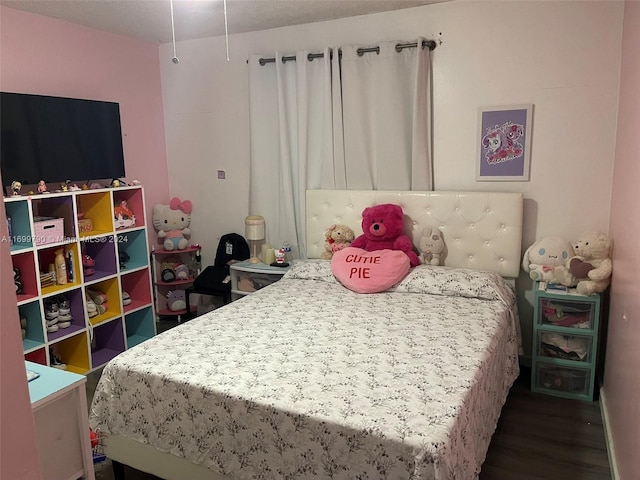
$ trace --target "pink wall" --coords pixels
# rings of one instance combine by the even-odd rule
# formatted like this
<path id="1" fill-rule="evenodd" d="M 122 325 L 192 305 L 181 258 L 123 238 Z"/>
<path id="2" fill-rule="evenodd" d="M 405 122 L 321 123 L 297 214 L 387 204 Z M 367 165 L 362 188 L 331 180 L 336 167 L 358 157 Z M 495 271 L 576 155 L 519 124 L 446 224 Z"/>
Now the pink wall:
<path id="1" fill-rule="evenodd" d="M 120 103 L 127 180 L 141 180 L 145 188 L 148 220 L 153 203 L 168 203 L 169 189 L 164 130 L 164 121 L 158 48 L 156 44 L 116 35 L 47 17 L 27 13 L 0 6 L 0 90 L 111 101 Z"/>
<path id="2" fill-rule="evenodd" d="M 165 147 L 162 93 L 160 79 L 158 45 L 91 29 L 54 19 L 0 7 L 0 90 L 113 101 L 120 103 L 127 179 L 140 179 L 145 187 L 148 217 L 153 203 L 167 203 L 169 196 L 168 178 Z M 33 462 L 35 455 L 34 430 L 27 390 L 16 304 L 13 287 L 9 288 L 10 272 L 5 265 L 11 265 L 7 243 L 0 242 L 1 286 L 1 328 L 0 341 L 1 363 L 1 389 L 0 478 L 28 480 L 41 478 L 37 464 Z M 2 234 L 6 235 L 5 213 L 2 208 Z"/>
<path id="3" fill-rule="evenodd" d="M 0 272 L 0 385 L 0 478 L 5 479 L 38 480 L 42 478 L 38 462 L 33 460 L 38 457 L 35 442 L 35 431 L 28 390 L 19 323 L 19 319 L 13 284 L 13 275 L 11 269 L 3 268 Z M 0 265 L 11 265 L 9 242 L 0 241 Z M 0 240 L 8 238 L 5 211 L 3 207 L 0 211 Z"/>
<path id="4" fill-rule="evenodd" d="M 640 458 L 637 454 L 640 443 L 640 299 L 637 276 L 640 266 L 640 256 L 638 252 L 638 239 L 640 235 L 640 215 L 637 210 L 640 203 L 640 138 L 640 59 L 636 49 L 640 42 L 640 2 L 627 1 L 625 7 L 617 138 L 610 223 L 610 233 L 615 242 L 613 255 L 614 265 L 611 292 L 611 300 L 604 385 L 604 392 L 620 479 L 640 479 Z"/>

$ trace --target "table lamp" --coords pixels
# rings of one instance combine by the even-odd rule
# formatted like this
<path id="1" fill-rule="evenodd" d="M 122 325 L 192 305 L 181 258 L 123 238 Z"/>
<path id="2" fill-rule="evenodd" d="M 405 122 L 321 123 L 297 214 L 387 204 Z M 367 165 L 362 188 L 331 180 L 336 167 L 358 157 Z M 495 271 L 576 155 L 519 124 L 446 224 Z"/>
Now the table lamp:
<path id="1" fill-rule="evenodd" d="M 257 242 L 265 239 L 265 221 L 263 217 L 258 215 L 253 215 L 245 217 L 245 236 L 250 245 L 252 255 L 248 263 L 260 263 L 260 260 L 257 255 Z"/>

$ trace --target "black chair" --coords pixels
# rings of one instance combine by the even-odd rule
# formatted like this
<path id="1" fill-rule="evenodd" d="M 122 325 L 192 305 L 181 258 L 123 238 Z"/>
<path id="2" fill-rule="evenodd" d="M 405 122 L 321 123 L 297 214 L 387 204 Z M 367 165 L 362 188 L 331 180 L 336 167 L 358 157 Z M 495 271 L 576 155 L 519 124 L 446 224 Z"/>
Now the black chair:
<path id="1" fill-rule="evenodd" d="M 226 304 L 231 302 L 230 264 L 235 262 L 249 259 L 250 255 L 250 251 L 249 246 L 245 238 L 236 233 L 230 233 L 221 236 L 217 249 L 214 264 L 205 268 L 194 280 L 193 284 L 185 290 L 187 312 L 191 312 L 189 298 L 190 294 L 195 293 L 205 295 L 222 297 L 223 303 Z"/>

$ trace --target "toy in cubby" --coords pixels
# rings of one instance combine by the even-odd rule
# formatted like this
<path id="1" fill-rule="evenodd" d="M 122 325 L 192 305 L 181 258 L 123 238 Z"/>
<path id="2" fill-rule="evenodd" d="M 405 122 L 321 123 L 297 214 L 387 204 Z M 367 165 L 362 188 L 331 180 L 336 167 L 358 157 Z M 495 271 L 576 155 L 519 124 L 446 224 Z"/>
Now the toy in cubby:
<path id="1" fill-rule="evenodd" d="M 116 229 L 130 228 L 136 226 L 136 219 L 135 214 L 128 204 L 127 200 L 123 200 L 114 207 L 114 224 Z"/>
<path id="2" fill-rule="evenodd" d="M 144 214 L 144 205 L 141 189 L 125 189 L 114 191 L 113 196 L 114 203 L 113 212 L 114 224 L 116 229 L 133 228 L 138 225 L 145 225 Z"/>
<path id="3" fill-rule="evenodd" d="M 84 277 L 85 281 L 94 281 L 101 278 L 114 275 L 117 271 L 117 261 L 113 234 L 107 234 L 107 235 L 86 239 L 81 242 L 81 255 Z"/>
<path id="4" fill-rule="evenodd" d="M 34 255 L 33 250 L 15 254 L 11 256 L 13 268 L 14 283 L 17 299 L 20 303 L 21 302 L 38 296 L 38 290 L 36 276 L 36 269 L 34 261 Z"/>

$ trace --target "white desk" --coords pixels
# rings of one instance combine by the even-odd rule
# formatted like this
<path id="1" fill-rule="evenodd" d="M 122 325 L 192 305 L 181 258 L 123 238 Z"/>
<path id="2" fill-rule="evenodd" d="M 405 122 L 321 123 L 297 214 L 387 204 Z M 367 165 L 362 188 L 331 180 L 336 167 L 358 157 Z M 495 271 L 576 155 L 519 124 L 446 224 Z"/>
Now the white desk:
<path id="1" fill-rule="evenodd" d="M 95 480 L 88 420 L 88 412 L 85 387 L 86 377 L 73 373 L 26 361 L 26 368 L 41 375 L 28 383 L 35 424 L 37 446 L 43 479 L 52 480 L 74 480 L 78 479 Z"/>

